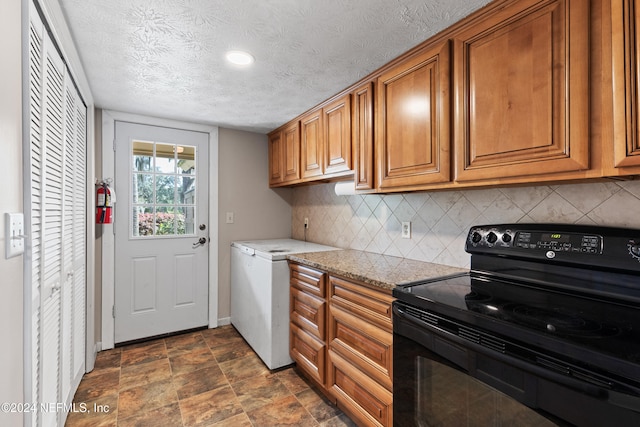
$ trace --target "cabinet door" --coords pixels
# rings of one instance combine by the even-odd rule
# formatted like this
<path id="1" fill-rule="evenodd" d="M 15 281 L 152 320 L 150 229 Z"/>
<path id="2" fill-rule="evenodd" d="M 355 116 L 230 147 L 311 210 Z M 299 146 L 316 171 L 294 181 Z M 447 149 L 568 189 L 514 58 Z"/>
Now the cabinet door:
<path id="1" fill-rule="evenodd" d="M 268 140 L 269 152 L 269 182 L 270 186 L 280 184 L 283 180 L 284 173 L 283 154 L 284 156 L 282 134 L 281 130 L 276 132 L 269 134 Z"/>
<path id="2" fill-rule="evenodd" d="M 289 183 L 301 180 L 300 161 L 300 130 L 298 122 L 296 121 L 286 126 L 282 132 L 283 144 L 283 152 L 282 156 L 283 168 L 283 181 Z"/>
<path id="3" fill-rule="evenodd" d="M 375 188 L 374 175 L 373 116 L 373 93 L 374 95 L 373 83 L 369 82 L 354 90 L 352 94 L 353 99 L 352 110 L 352 139 L 354 160 L 355 182 L 356 190 L 372 190 Z"/>
<path id="4" fill-rule="evenodd" d="M 322 176 L 324 172 L 323 169 L 323 153 L 324 147 L 322 123 L 322 110 L 318 110 L 304 116 L 300 121 L 301 131 L 301 146 L 302 164 L 303 168 L 302 173 L 302 178 L 305 179 Z"/>
<path id="5" fill-rule="evenodd" d="M 296 361 L 298 367 L 304 371 L 321 386 L 325 386 L 326 372 L 326 357 L 327 353 L 326 344 L 312 336 L 292 323 L 290 326 L 290 354 L 292 359 Z"/>
<path id="6" fill-rule="evenodd" d="M 292 263 L 289 264 L 290 270 L 290 282 L 291 286 L 295 287 L 309 294 L 314 295 L 324 300 L 326 296 L 326 287 L 327 275 L 325 272 L 301 265 Z"/>
<path id="7" fill-rule="evenodd" d="M 336 399 L 339 407 L 343 408 L 359 425 L 368 427 L 393 426 L 393 394 L 388 390 L 357 369 L 349 362 L 333 351 L 329 349 L 328 354 L 327 385 L 329 390 Z"/>
<path id="8" fill-rule="evenodd" d="M 397 66 L 385 72 L 378 78 L 376 96 L 376 126 L 375 137 L 378 178 L 378 188 L 383 189 L 418 186 L 431 183 L 446 182 L 450 180 L 449 154 L 450 100 L 450 71 L 449 64 L 450 50 L 449 43 L 426 50 L 408 59 Z"/>
<path id="9" fill-rule="evenodd" d="M 385 387 L 388 391 L 392 391 L 392 349 L 393 337 L 392 333 L 384 330 L 364 319 L 331 304 L 329 312 L 329 335 L 328 340 L 330 350 L 340 355 L 366 375 Z"/>
<path id="10" fill-rule="evenodd" d="M 326 338 L 326 322 L 327 304 L 324 300 L 304 292 L 294 287 L 290 288 L 290 321 L 313 335 L 323 342 Z"/>
<path id="11" fill-rule="evenodd" d="M 456 181 L 463 181 L 544 174 L 583 170 L 589 168 L 588 95 L 589 67 L 589 2 L 564 0 L 528 0 L 516 2 L 496 11 L 459 34 L 454 44 L 455 123 Z"/>
<path id="12" fill-rule="evenodd" d="M 640 75 L 638 65 L 640 58 L 640 37 L 638 25 L 640 21 L 640 11 L 634 0 L 621 0 L 612 2 L 613 57 L 614 87 L 614 167 L 640 166 L 640 124 L 638 108 L 640 108 L 640 98 L 638 92 L 640 85 Z"/>
<path id="13" fill-rule="evenodd" d="M 347 174 L 352 171 L 351 117 L 351 101 L 349 94 L 344 97 L 323 107 L 324 135 L 324 175 L 342 175 Z"/>

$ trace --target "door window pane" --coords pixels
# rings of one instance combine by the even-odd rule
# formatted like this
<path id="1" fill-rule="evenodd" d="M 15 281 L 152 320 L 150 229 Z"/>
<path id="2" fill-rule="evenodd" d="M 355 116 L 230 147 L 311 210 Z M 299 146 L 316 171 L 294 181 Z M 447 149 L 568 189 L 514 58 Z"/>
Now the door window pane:
<path id="1" fill-rule="evenodd" d="M 152 142 L 134 141 L 133 144 L 133 157 L 132 155 L 133 162 L 132 166 L 134 171 L 151 171 L 153 168 L 153 155 L 154 145 Z"/>
<path id="2" fill-rule="evenodd" d="M 181 214 L 183 219 L 184 226 L 181 227 L 181 222 L 178 223 L 178 227 L 177 234 L 185 234 L 187 235 L 196 234 L 195 215 L 195 206 L 189 206 L 187 207 L 182 207 L 178 208 Z"/>
<path id="3" fill-rule="evenodd" d="M 176 179 L 175 175 L 156 175 L 156 204 L 174 204 L 175 200 L 175 183 Z"/>
<path id="4" fill-rule="evenodd" d="M 195 147 L 187 146 L 177 146 L 177 156 L 178 160 L 177 164 L 178 168 L 178 173 L 183 174 L 188 174 L 195 175 Z"/>
<path id="5" fill-rule="evenodd" d="M 154 210 L 152 206 L 134 206 L 132 210 L 132 235 L 136 237 L 145 236 L 150 236 L 154 235 L 155 228 L 154 219 Z"/>
<path id="6" fill-rule="evenodd" d="M 176 146 L 167 144 L 161 144 L 157 143 L 156 146 L 156 151 L 155 164 L 156 172 L 167 173 L 176 173 L 176 161 L 175 154 Z"/>
<path id="7" fill-rule="evenodd" d="M 177 220 L 174 208 L 164 207 L 156 207 L 156 218 L 155 231 L 156 235 L 172 235 L 176 234 L 176 224 Z"/>
<path id="8" fill-rule="evenodd" d="M 177 189 L 178 203 L 183 204 L 195 204 L 195 193 L 196 195 L 195 177 L 183 176 L 178 176 L 177 181 Z"/>
<path id="9" fill-rule="evenodd" d="M 134 204 L 149 204 L 153 203 L 154 197 L 154 175 L 150 174 L 145 174 L 133 173 L 132 186 L 132 200 Z"/>
<path id="10" fill-rule="evenodd" d="M 131 174 L 132 201 L 131 232 L 133 237 L 196 235 L 196 179 L 195 175 L 196 155 L 195 147 L 175 144 L 141 141 L 134 141 L 132 145 L 132 160 L 133 170 Z"/>

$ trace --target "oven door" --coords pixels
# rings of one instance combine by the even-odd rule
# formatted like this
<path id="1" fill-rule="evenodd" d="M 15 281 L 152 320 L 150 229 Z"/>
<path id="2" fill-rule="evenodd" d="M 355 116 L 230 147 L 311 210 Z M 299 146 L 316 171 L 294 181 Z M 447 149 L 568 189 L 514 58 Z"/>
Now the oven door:
<path id="1" fill-rule="evenodd" d="M 588 387 L 583 390 L 574 386 L 570 387 L 536 374 L 536 369 L 523 369 L 521 363 L 509 363 L 508 357 L 496 351 L 482 350 L 460 338 L 447 333 L 413 316 L 402 302 L 395 301 L 393 308 L 394 342 L 393 351 L 393 410 L 394 426 L 516 425 L 521 426 L 586 425 L 607 425 L 609 421 L 620 421 L 624 425 L 638 421 L 638 412 L 613 407 L 597 397 L 590 395 L 597 392 Z M 412 307 L 413 312 L 420 309 Z"/>

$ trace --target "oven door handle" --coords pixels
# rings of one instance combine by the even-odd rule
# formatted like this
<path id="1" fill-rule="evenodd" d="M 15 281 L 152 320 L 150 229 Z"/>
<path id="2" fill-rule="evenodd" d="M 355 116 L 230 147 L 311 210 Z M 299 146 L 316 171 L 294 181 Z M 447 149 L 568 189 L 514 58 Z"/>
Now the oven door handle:
<path id="1" fill-rule="evenodd" d="M 408 313 L 396 304 L 393 304 L 393 310 L 394 314 L 407 321 L 421 328 L 425 328 L 439 335 L 445 335 L 447 339 L 456 343 L 461 346 L 469 348 L 474 351 L 478 352 L 531 373 L 539 376 L 547 380 L 552 381 L 596 398 L 605 400 L 609 398 L 609 394 L 608 390 L 586 382 L 563 375 L 518 359 L 487 348 L 473 342 L 466 340 L 436 326 L 423 321 Z"/>

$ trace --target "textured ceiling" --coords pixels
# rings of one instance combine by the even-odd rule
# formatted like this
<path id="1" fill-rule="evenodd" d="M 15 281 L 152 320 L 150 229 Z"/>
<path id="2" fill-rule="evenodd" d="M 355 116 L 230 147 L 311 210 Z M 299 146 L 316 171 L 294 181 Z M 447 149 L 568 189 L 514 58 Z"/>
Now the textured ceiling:
<path id="1" fill-rule="evenodd" d="M 97 106 L 102 108 L 266 133 L 345 88 L 414 46 L 484 5 L 487 0 L 65 0 L 59 0 L 76 43 Z M 249 51 L 257 60 L 250 69 L 238 69 L 225 63 L 224 53 L 232 48 Z"/>

